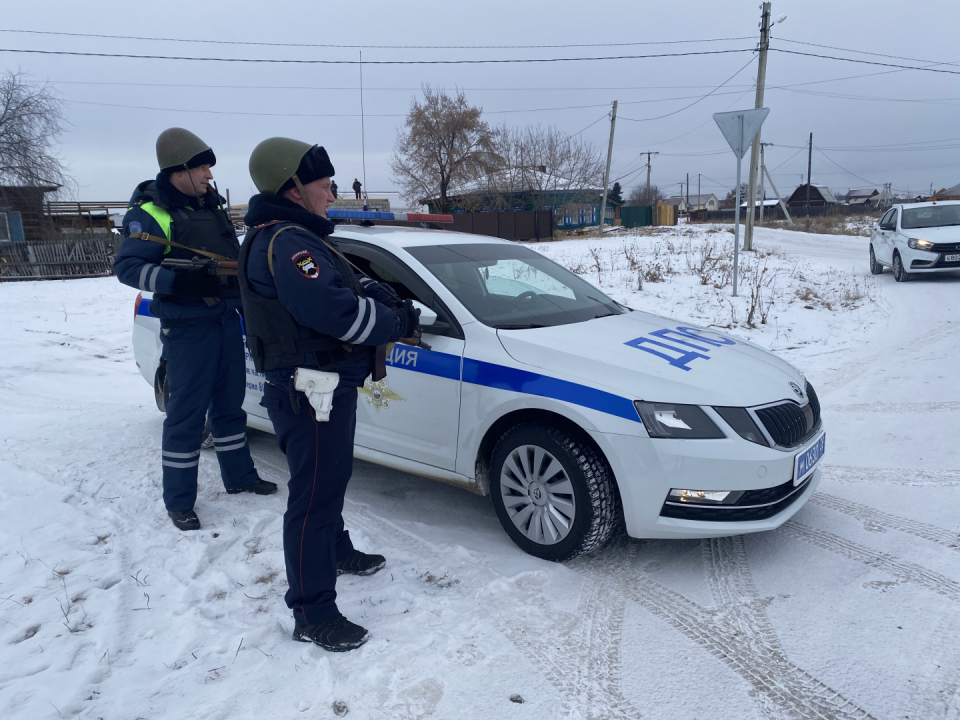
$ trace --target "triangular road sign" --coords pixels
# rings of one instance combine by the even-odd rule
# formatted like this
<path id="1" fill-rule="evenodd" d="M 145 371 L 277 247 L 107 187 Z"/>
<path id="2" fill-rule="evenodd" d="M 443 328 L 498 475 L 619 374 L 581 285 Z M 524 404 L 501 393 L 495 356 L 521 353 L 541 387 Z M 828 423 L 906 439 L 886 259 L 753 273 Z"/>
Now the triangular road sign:
<path id="1" fill-rule="evenodd" d="M 717 113 L 712 116 L 738 159 L 742 159 L 764 121 L 769 113 L 769 108 L 754 109 Z"/>

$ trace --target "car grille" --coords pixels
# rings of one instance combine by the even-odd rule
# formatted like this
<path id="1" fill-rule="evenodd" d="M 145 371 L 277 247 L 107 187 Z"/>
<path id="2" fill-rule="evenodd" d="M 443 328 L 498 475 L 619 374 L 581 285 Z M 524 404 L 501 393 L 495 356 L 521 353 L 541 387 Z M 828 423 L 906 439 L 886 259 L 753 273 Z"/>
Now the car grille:
<path id="1" fill-rule="evenodd" d="M 929 252 L 935 252 L 943 254 L 951 254 L 960 253 L 960 243 L 954 242 L 947 243 L 935 243 L 933 247 Z"/>
<path id="2" fill-rule="evenodd" d="M 795 447 L 811 437 L 820 426 L 820 406 L 818 398 L 812 385 L 808 381 L 806 388 L 808 403 L 802 406 L 791 400 L 757 410 L 756 414 L 777 446 L 785 448 Z"/>
<path id="3" fill-rule="evenodd" d="M 745 492 L 736 504 L 724 506 L 713 506 L 686 504 L 675 504 L 665 503 L 660 513 L 661 517 L 704 521 L 727 522 L 762 520 L 772 517 L 783 511 L 799 499 L 810 483 L 814 474 L 812 473 L 800 486 L 794 487 L 792 480 L 776 487 Z"/>

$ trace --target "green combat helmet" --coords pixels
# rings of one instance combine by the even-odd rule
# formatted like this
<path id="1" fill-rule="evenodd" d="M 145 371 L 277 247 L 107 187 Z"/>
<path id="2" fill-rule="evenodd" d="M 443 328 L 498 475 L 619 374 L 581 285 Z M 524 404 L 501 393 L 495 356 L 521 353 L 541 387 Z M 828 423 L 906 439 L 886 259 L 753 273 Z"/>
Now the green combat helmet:
<path id="1" fill-rule="evenodd" d="M 217 162 L 211 147 L 197 136 L 186 129 L 174 127 L 163 131 L 157 139 L 156 144 L 157 159 L 160 169 L 166 171 L 197 167 L 204 164 L 213 165 Z"/>
<path id="2" fill-rule="evenodd" d="M 259 143 L 252 152 L 249 162 L 249 171 L 256 187 L 261 193 L 277 194 L 296 173 L 303 158 L 313 148 L 310 144 L 292 139 L 279 137 L 273 137 Z"/>

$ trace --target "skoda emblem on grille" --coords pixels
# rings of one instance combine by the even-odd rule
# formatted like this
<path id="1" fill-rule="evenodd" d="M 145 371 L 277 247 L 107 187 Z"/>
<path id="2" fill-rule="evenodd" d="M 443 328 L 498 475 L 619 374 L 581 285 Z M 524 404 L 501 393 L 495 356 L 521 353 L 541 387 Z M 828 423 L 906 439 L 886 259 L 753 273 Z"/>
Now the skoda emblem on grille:
<path id="1" fill-rule="evenodd" d="M 803 399 L 803 392 L 801 388 L 794 382 L 790 382 L 789 384 L 791 388 L 799 398 Z"/>

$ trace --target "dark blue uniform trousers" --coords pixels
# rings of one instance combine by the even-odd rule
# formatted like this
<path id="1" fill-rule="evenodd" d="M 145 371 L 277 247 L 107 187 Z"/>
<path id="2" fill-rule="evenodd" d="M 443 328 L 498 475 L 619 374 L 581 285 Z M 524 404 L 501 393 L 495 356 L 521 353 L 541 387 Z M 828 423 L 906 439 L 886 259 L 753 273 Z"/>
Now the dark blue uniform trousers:
<path id="1" fill-rule="evenodd" d="M 329 422 L 318 422 L 314 411 L 305 396 L 297 391 L 301 411 L 295 413 L 288 390 L 267 382 L 261 404 L 267 409 L 276 433 L 279 447 L 286 456 L 290 472 L 288 504 L 283 523 L 283 541 L 288 587 L 285 600 L 298 622 L 310 625 L 336 618 L 340 614 L 336 605 L 336 563 L 352 554 L 353 546 L 342 519 L 345 490 L 352 473 L 357 397 L 356 388 L 343 389 L 334 397 Z"/>
<path id="2" fill-rule="evenodd" d="M 231 490 L 254 482 L 258 476 L 251 458 L 246 436 L 246 414 L 242 409 L 246 386 L 246 374 L 239 314 L 229 312 L 218 318 L 162 327 L 161 335 L 169 392 L 162 437 L 163 499 L 168 512 L 193 509 L 196 500 L 198 469 L 203 431 L 208 411 L 211 429 L 224 486 Z"/>

